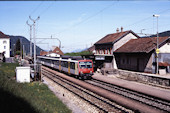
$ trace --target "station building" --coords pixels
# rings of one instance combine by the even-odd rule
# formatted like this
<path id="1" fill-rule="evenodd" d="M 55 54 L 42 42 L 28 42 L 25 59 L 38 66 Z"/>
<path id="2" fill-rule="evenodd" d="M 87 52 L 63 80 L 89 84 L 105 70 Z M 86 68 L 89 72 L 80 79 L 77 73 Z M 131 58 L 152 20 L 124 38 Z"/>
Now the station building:
<path id="1" fill-rule="evenodd" d="M 116 63 L 118 67 L 118 69 L 130 70 L 133 71 L 151 73 L 156 73 L 156 66 L 157 60 L 156 62 L 157 55 L 156 51 L 157 41 L 157 37 L 151 37 L 153 38 L 148 37 L 150 38 L 146 38 L 132 39 L 130 40 L 122 46 L 113 52 L 116 60 Z M 158 38 L 159 42 L 159 50 L 158 59 L 159 73 L 165 74 L 170 72 L 169 68 L 170 64 L 170 37 L 160 37 Z"/>
<path id="2" fill-rule="evenodd" d="M 120 33 L 118 29 L 117 28 L 117 32 L 112 34 L 109 34 L 104 37 L 98 41 L 94 44 L 95 50 L 94 54 L 95 58 L 95 63 L 96 67 L 101 68 L 113 69 L 117 69 L 117 65 L 115 60 L 115 56 L 114 56 L 113 52 L 129 41 L 129 40 L 133 39 L 137 39 L 140 37 L 132 31 L 131 30 L 127 31 L 123 31 L 123 29 L 122 27 Z"/>

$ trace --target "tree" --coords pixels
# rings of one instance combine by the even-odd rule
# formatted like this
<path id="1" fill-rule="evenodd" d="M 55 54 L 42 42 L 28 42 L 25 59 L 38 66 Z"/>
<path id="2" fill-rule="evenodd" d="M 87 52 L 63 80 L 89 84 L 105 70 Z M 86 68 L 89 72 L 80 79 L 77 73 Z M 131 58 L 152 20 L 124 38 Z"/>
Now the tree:
<path id="1" fill-rule="evenodd" d="M 20 39 L 18 39 L 15 46 L 15 51 L 20 51 L 21 48 Z"/>
<path id="2" fill-rule="evenodd" d="M 18 39 L 15 45 L 15 47 L 14 51 L 15 55 L 20 55 L 21 47 L 20 39 Z"/>

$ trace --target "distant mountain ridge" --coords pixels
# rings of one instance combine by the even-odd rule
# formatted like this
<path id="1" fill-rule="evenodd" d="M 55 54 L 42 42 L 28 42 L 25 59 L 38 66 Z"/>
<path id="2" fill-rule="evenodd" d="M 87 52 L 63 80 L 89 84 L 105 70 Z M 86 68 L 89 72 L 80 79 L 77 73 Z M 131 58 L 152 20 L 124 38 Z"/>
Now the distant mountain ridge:
<path id="1" fill-rule="evenodd" d="M 10 44 L 11 54 L 12 56 L 14 51 L 15 45 L 18 39 L 20 39 L 20 40 L 22 44 L 23 46 L 24 44 L 24 50 L 26 54 L 29 54 L 30 52 L 30 41 L 26 38 L 22 36 L 18 36 L 6 35 L 10 37 Z M 40 55 L 40 51 L 43 51 L 43 49 L 39 48 L 41 47 L 36 46 L 36 54 L 39 55 Z M 32 54 L 34 54 L 33 43 L 32 44 L 32 51 L 33 49 Z"/>

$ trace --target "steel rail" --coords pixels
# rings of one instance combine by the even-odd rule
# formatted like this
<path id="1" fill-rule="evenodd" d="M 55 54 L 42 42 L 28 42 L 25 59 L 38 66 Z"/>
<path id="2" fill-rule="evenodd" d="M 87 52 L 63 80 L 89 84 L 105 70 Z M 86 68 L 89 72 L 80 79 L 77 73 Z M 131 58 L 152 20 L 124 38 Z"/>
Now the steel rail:
<path id="1" fill-rule="evenodd" d="M 143 103 L 154 107 L 158 109 L 162 110 L 166 112 L 170 112 L 170 103 L 164 100 L 158 99 L 160 98 L 153 97 L 149 95 L 146 95 L 135 91 L 129 90 L 131 89 L 124 88 L 120 86 L 118 86 L 102 81 L 94 79 L 90 80 L 91 81 L 87 80 L 86 81 L 86 82 L 96 86 L 112 92 L 126 97 L 132 99 Z"/>
<path id="2" fill-rule="evenodd" d="M 45 76 L 50 79 L 54 82 L 58 84 L 66 89 L 76 95 L 82 99 L 86 101 L 92 105 L 96 107 L 102 111 L 105 112 L 109 112 L 103 108 L 102 108 L 98 105 L 97 105 L 89 100 L 88 100 L 84 98 L 82 98 L 84 97 L 80 95 L 73 91 L 67 87 L 53 79 L 55 78 L 63 82 L 64 83 L 68 84 L 68 85 L 73 87 L 81 91 L 82 92 L 83 92 L 89 96 L 91 96 L 97 99 L 98 100 L 102 101 L 106 104 L 107 104 L 112 107 L 114 107 L 115 110 L 120 111 L 123 113 L 127 113 L 128 112 L 124 110 L 109 103 L 104 100 L 101 99 L 91 94 L 86 91 L 85 91 L 78 87 L 73 83 L 71 83 L 68 81 L 59 76 L 55 75 L 55 74 L 48 71 L 43 70 L 42 72 L 44 76 L 45 73 L 46 75 Z M 50 74 L 51 76 L 52 77 L 49 76 Z"/>
<path id="3" fill-rule="evenodd" d="M 147 105 L 141 103 L 119 95 L 113 93 L 104 89 L 97 87 L 81 81 L 65 75 L 63 74 L 58 75 L 61 76 L 65 79 L 66 79 L 71 82 L 73 82 L 78 85 L 97 94 L 112 101 L 117 103 L 118 104 L 134 111 L 138 111 L 142 113 L 142 112 L 153 113 L 159 113 L 163 112 L 159 110 Z M 44 67 L 43 68 L 45 69 L 52 72 L 52 73 L 56 74 L 58 73 L 54 70 Z"/>

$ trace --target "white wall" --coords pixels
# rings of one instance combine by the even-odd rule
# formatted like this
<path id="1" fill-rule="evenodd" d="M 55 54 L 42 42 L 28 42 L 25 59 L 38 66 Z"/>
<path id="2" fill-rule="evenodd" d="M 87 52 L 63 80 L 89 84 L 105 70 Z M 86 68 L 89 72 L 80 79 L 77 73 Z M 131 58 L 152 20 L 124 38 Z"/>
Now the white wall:
<path id="1" fill-rule="evenodd" d="M 158 52 L 163 53 L 170 53 L 170 42 L 169 44 L 167 43 L 158 49 L 161 50 Z"/>
<path id="2" fill-rule="evenodd" d="M 137 39 L 137 37 L 131 33 L 129 33 L 129 34 L 122 38 L 114 44 L 113 48 L 113 52 L 114 51 L 119 48 L 130 40 L 133 39 Z"/>
<path id="3" fill-rule="evenodd" d="M 10 39 L 8 38 L 0 38 L 0 52 L 1 54 L 4 50 L 5 52 L 5 57 L 8 58 L 10 57 Z M 3 43 L 3 41 L 6 41 L 6 43 Z M 4 47 L 5 45 L 5 49 Z"/>
<path id="4" fill-rule="evenodd" d="M 113 49 L 111 50 L 115 51 L 116 50 L 126 43 L 130 40 L 133 39 L 137 39 L 137 37 L 131 33 L 127 34 L 126 36 L 122 38 L 113 45 Z M 117 66 L 116 61 L 114 55 L 113 58 L 113 65 L 114 69 L 117 69 Z"/>

